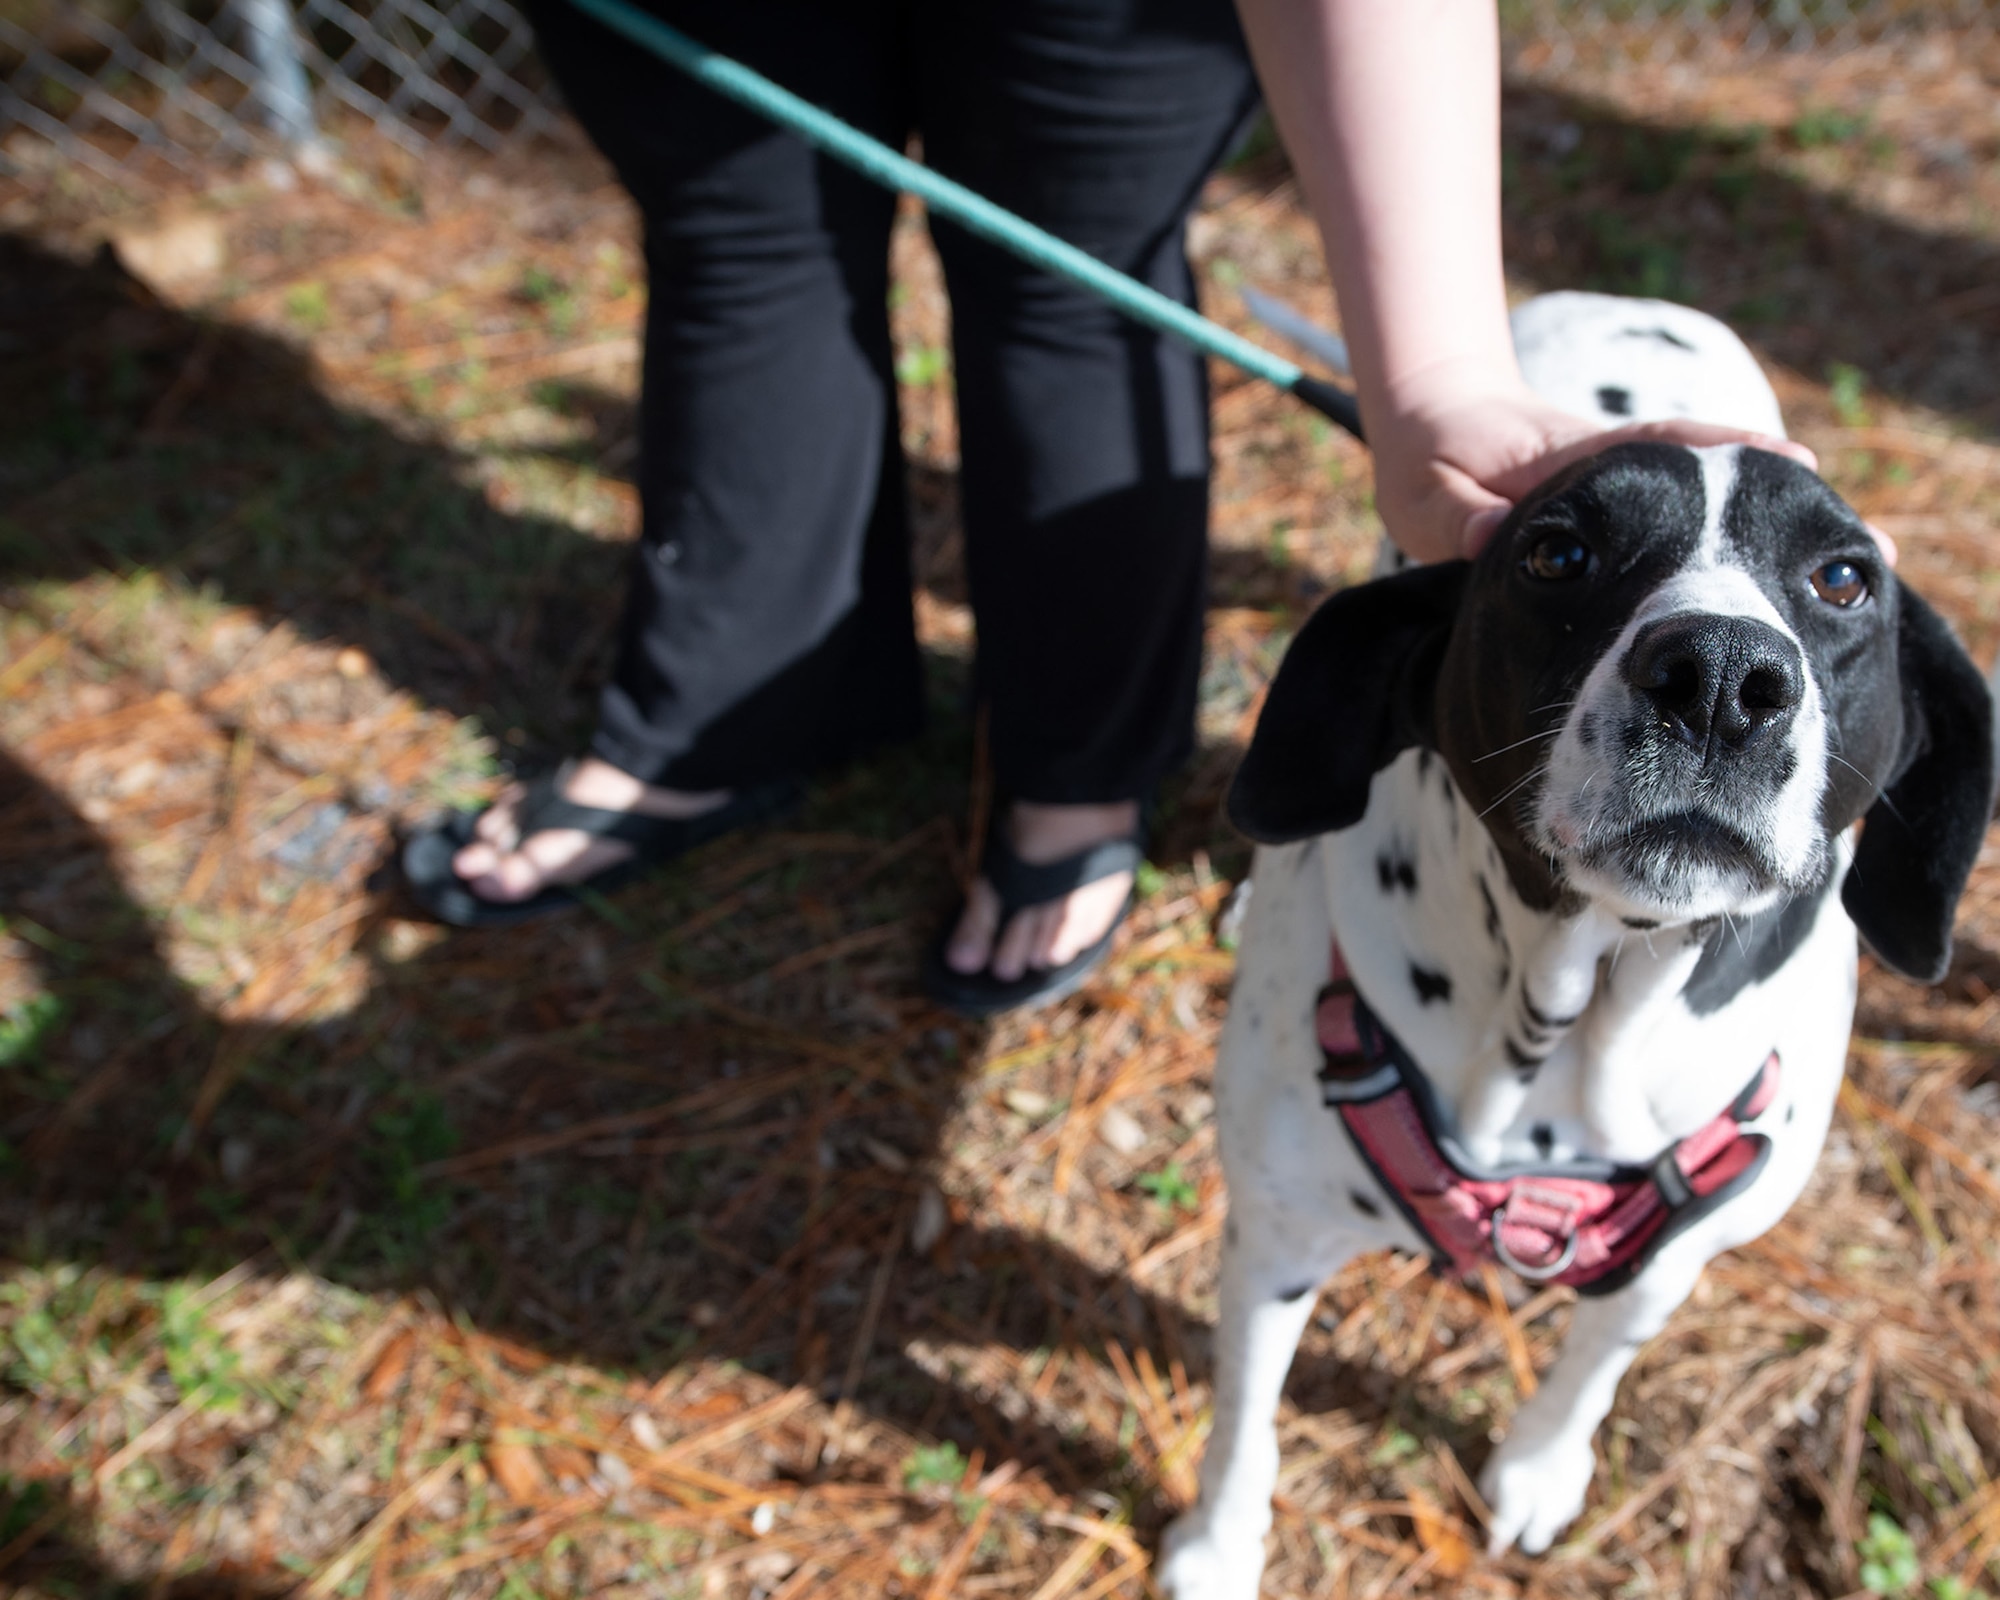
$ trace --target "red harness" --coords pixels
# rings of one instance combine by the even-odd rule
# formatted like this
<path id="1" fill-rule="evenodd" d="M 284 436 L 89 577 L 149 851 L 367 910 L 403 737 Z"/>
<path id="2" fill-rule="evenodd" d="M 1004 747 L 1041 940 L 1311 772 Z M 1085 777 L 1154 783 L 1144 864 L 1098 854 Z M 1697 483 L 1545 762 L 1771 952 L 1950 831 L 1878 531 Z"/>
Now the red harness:
<path id="1" fill-rule="evenodd" d="M 1354 1145 L 1442 1265 L 1462 1273 L 1493 1260 L 1532 1280 L 1563 1283 L 1585 1294 L 1603 1294 L 1625 1285 L 1667 1240 L 1741 1191 L 1753 1180 L 1769 1155 L 1769 1138 L 1743 1130 L 1771 1104 L 1779 1088 L 1779 1058 L 1773 1050 L 1749 1085 L 1722 1113 L 1642 1167 L 1584 1161 L 1479 1171 L 1442 1129 L 1450 1127 L 1422 1070 L 1358 996 L 1337 945 L 1332 952 L 1332 979 L 1318 997 L 1316 1021 L 1324 1061 L 1319 1075 L 1324 1102 L 1339 1113 Z"/>

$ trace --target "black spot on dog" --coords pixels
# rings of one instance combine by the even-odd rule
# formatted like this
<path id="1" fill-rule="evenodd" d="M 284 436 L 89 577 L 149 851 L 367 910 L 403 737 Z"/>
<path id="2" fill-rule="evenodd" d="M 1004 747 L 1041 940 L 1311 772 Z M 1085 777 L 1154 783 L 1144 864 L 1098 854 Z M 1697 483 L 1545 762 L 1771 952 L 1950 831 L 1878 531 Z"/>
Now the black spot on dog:
<path id="1" fill-rule="evenodd" d="M 1312 1291 L 1315 1286 L 1310 1283 L 1280 1291 L 1279 1300 L 1289 1303 L 1295 1302 Z"/>
<path id="2" fill-rule="evenodd" d="M 1796 1114 L 1796 1103 L 1787 1105 L 1784 1120 L 1787 1125 L 1792 1123 Z"/>
<path id="3" fill-rule="evenodd" d="M 1485 929 L 1489 937 L 1499 945 L 1503 951 L 1507 948 L 1497 903 L 1484 874 L 1477 874 L 1476 885 L 1483 905 Z"/>
<path id="4" fill-rule="evenodd" d="M 1362 1214 L 1371 1218 L 1379 1218 L 1381 1210 L 1378 1204 L 1370 1197 L 1357 1189 L 1350 1190 L 1349 1199 L 1356 1210 Z"/>
<path id="5" fill-rule="evenodd" d="M 1552 1017 L 1546 1014 L 1538 1007 L 1524 988 L 1521 999 L 1522 1006 L 1528 1020 L 1543 1032 L 1556 1032 L 1573 1027 L 1580 1019 L 1581 1013 L 1563 1017 Z"/>
<path id="6" fill-rule="evenodd" d="M 1378 882 L 1382 893 L 1388 894 L 1398 887 L 1414 896 L 1417 888 L 1417 877 L 1414 864 L 1397 846 L 1375 858 Z"/>
<path id="7" fill-rule="evenodd" d="M 1524 1081 L 1533 1077 L 1538 1071 L 1544 1058 L 1530 1054 L 1510 1038 L 1503 1041 L 1504 1052 L 1510 1064 Z"/>
<path id="8" fill-rule="evenodd" d="M 1598 388 L 1595 397 L 1600 409 L 1609 415 L 1624 417 L 1632 415 L 1632 398 L 1630 392 L 1622 387 L 1607 385 Z"/>
<path id="9" fill-rule="evenodd" d="M 1734 920 L 1726 930 L 1714 919 L 1704 923 L 1701 938 L 1706 947 L 1681 994 L 1684 1002 L 1696 1016 L 1708 1016 L 1721 1009 L 1749 985 L 1767 980 L 1789 960 L 1795 950 L 1810 936 L 1834 878 L 1830 878 L 1816 890 L 1747 917 Z"/>
<path id="10" fill-rule="evenodd" d="M 1649 931 L 1659 928 L 1659 920 L 1635 917 L 1622 917 L 1621 921 L 1622 925 L 1636 931 Z"/>
<path id="11" fill-rule="evenodd" d="M 1538 1122 L 1531 1128 L 1531 1139 L 1538 1152 L 1545 1158 L 1552 1153 L 1554 1146 L 1554 1131 L 1551 1125 L 1545 1122 Z"/>
<path id="12" fill-rule="evenodd" d="M 1692 352 L 1696 348 L 1686 340 L 1664 327 L 1647 328 L 1629 328 L 1623 332 L 1625 337 L 1654 339 L 1676 348 Z"/>
<path id="13" fill-rule="evenodd" d="M 1453 987 L 1452 980 L 1448 974 L 1421 966 L 1413 961 L 1410 966 L 1410 979 L 1420 1004 L 1428 1005 L 1434 1002 L 1450 1003 Z"/>

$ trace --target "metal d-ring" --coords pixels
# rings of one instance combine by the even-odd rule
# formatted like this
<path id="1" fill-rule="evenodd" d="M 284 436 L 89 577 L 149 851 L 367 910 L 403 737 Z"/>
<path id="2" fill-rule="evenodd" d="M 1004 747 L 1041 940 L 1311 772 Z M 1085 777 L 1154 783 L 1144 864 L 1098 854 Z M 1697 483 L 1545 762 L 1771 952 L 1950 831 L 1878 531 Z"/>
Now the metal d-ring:
<path id="1" fill-rule="evenodd" d="M 1558 1258 L 1553 1262 L 1539 1267 L 1519 1261 L 1505 1244 L 1501 1227 L 1505 1205 L 1494 1209 L 1489 1219 L 1489 1238 L 1494 1255 L 1499 1262 L 1520 1276 L 1532 1282 L 1542 1282 L 1559 1276 L 1573 1263 L 1578 1247 L 1578 1238 L 1574 1232 L 1568 1233 Z"/>

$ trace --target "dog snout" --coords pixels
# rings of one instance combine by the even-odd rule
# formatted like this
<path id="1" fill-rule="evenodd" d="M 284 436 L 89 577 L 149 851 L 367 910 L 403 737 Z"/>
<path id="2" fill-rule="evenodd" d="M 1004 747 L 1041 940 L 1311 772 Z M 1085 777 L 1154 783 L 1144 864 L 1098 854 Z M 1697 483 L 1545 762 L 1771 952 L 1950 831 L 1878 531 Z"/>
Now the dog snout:
<path id="1" fill-rule="evenodd" d="M 1751 617 L 1683 614 L 1654 622 L 1641 629 L 1622 665 L 1625 680 L 1651 703 L 1665 732 L 1699 752 L 1710 753 L 1717 747 L 1734 754 L 1789 726 L 1804 696 L 1803 662 L 1798 645 L 1774 628 Z"/>

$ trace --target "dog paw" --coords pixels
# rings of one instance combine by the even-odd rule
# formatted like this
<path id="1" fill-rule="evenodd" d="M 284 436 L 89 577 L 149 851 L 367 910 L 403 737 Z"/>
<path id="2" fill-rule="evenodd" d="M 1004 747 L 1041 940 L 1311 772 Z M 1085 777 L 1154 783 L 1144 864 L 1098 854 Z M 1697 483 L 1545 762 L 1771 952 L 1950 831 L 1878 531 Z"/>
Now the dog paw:
<path id="1" fill-rule="evenodd" d="M 1247 1544 L 1225 1544 L 1200 1512 L 1191 1512 L 1172 1523 L 1163 1534 L 1154 1576 L 1159 1592 L 1169 1600 L 1256 1600 L 1265 1557 L 1260 1539 Z"/>
<path id="2" fill-rule="evenodd" d="M 1580 1514 L 1594 1471 L 1594 1456 L 1587 1441 L 1579 1449 L 1558 1443 L 1515 1454 L 1504 1443 L 1483 1472 L 1480 1486 L 1492 1513 L 1487 1547 L 1496 1555 L 1517 1544 L 1528 1555 L 1546 1552 L 1560 1532 Z"/>

